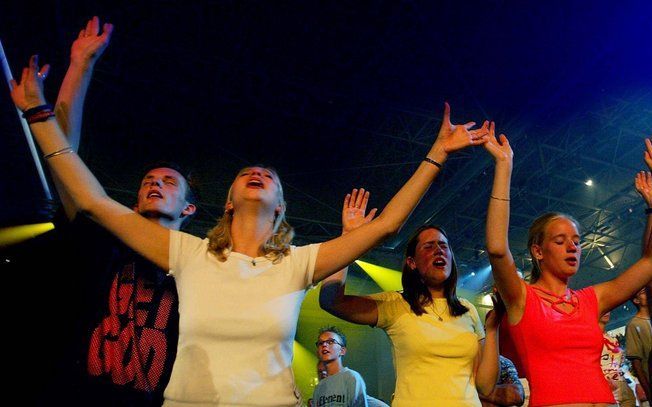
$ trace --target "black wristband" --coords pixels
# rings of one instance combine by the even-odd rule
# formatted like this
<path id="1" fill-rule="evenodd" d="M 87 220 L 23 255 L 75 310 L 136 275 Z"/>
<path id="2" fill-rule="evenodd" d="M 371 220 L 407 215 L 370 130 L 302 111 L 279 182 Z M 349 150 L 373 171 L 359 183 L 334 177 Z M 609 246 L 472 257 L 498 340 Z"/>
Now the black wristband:
<path id="1" fill-rule="evenodd" d="M 648 215 L 652 214 L 652 207 L 649 207 L 645 209 L 645 214 Z"/>
<path id="2" fill-rule="evenodd" d="M 425 156 L 424 161 L 429 163 L 437 167 L 441 170 L 442 168 L 442 164 L 428 157 L 426 157 Z"/>
<path id="3" fill-rule="evenodd" d="M 22 117 L 27 119 L 28 118 L 33 115 L 42 111 L 48 110 L 52 111 L 53 109 L 52 105 L 50 104 L 44 104 L 25 110 L 23 113 Z"/>

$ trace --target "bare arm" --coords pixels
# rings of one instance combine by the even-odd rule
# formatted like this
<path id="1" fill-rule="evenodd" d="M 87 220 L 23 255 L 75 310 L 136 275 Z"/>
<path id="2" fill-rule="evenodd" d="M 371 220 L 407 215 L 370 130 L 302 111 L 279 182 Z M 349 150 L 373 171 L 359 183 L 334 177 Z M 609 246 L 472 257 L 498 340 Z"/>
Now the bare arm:
<path id="1" fill-rule="evenodd" d="M 494 388 L 492 392 L 487 395 L 480 394 L 480 398 L 483 406 L 507 406 L 522 405 L 525 399 L 523 386 L 519 380 L 517 371 L 512 363 L 506 363 L 507 371 L 503 374 L 503 364 L 499 360 L 498 365 L 499 375 L 507 374 L 508 378 L 506 383 L 497 384 Z M 504 305 L 498 295 L 498 301 L 494 301 L 494 309 L 499 311 L 495 317 L 498 322 L 502 321 L 502 316 L 505 310 Z M 488 319 L 487 324 L 490 324 Z"/>
<path id="2" fill-rule="evenodd" d="M 522 385 L 519 381 L 515 383 L 496 385 L 492 393 L 486 396 L 480 395 L 480 398 L 483 406 L 521 406 L 524 402 L 524 390 Z"/>
<path id="3" fill-rule="evenodd" d="M 642 239 L 642 258 L 617 277 L 609 281 L 594 286 L 598 302 L 600 314 L 611 310 L 631 298 L 635 293 L 652 281 L 652 242 L 650 237 L 651 215 L 647 214 L 646 227 Z M 652 201 L 652 175 L 648 172 L 639 172 L 635 178 L 635 188 L 643 198 L 649 208 Z M 652 158 L 652 145 L 648 139 L 646 139 L 646 163 L 652 166 L 652 160 L 648 160 L 648 156 Z"/>
<path id="4" fill-rule="evenodd" d="M 74 151 L 55 120 L 51 118 L 45 121 L 34 123 L 30 127 L 35 138 L 45 156 L 58 151 L 63 152 L 46 160 L 54 174 L 62 183 L 78 207 L 136 251 L 165 270 L 169 270 L 169 230 L 148 220 L 108 197 L 98 181 Z M 11 95 L 16 106 L 23 111 L 45 103 L 42 90 L 42 80 L 37 75 L 39 70 L 37 57 L 33 56 L 30 60 L 29 68 L 23 68 L 20 85 L 13 80 Z"/>
<path id="5" fill-rule="evenodd" d="M 400 228 L 436 177 L 440 170 L 437 166 L 423 161 L 412 176 L 390 201 L 382 212 L 376 219 L 345 235 L 326 242 L 321 245 L 317 258 L 313 280 L 316 283 L 346 266 L 382 241 L 391 234 L 397 233 Z M 446 104 L 443 123 L 436 141 L 427 155 L 428 158 L 443 164 L 450 153 L 472 145 L 482 145 L 486 140 L 487 128 L 488 124 L 477 130 L 468 130 L 475 124 L 455 125 L 450 124 L 450 107 Z"/>
<path id="6" fill-rule="evenodd" d="M 508 234 L 510 214 L 510 190 L 513 156 L 513 152 L 505 135 L 501 134 L 499 138 L 495 138 L 495 124 L 491 122 L 489 140 L 485 145 L 486 150 L 491 154 L 495 161 L 495 171 L 491 196 L 489 200 L 486 229 L 486 241 L 489 258 L 496 286 L 505 304 L 510 322 L 514 323 L 521 319 L 525 301 L 525 289 L 523 281 L 518 276 L 514 260 L 509 247 Z"/>
<path id="7" fill-rule="evenodd" d="M 376 303 L 373 299 L 367 297 L 352 295 L 345 295 L 345 285 L 348 268 L 344 268 L 323 280 L 320 288 L 319 301 L 321 308 L 335 316 L 353 323 L 376 326 L 378 318 L 378 311 Z M 347 194 L 344 200 L 342 215 L 343 235 L 371 221 L 376 213 L 375 207 L 366 216 L 366 209 L 369 197 L 369 191 L 354 189 L 351 194 Z"/>
<path id="8" fill-rule="evenodd" d="M 486 336 L 480 345 L 480 349 L 475 362 L 475 385 L 480 395 L 488 395 L 492 393 L 498 379 L 499 369 L 498 331 L 500 320 L 503 314 L 503 307 L 496 312 L 496 307 L 487 315 L 486 324 Z"/>
<path id="9" fill-rule="evenodd" d="M 644 256 L 625 271 L 617 277 L 611 280 L 594 286 L 594 288 L 598 302 L 599 311 L 600 315 L 615 308 L 626 301 L 642 288 L 648 284 L 652 278 L 652 249 L 649 242 L 648 247 Z"/>
<path id="10" fill-rule="evenodd" d="M 652 400 L 652 393 L 650 388 L 650 384 L 643 368 L 643 363 L 641 359 L 631 359 L 633 371 L 645 393 L 647 400 Z"/>
<path id="11" fill-rule="evenodd" d="M 77 151 L 79 146 L 84 104 L 85 99 L 95 64 L 99 59 L 109 43 L 113 29 L 113 25 L 108 23 L 103 24 L 103 31 L 100 35 L 100 22 L 98 17 L 93 17 L 80 32 L 77 38 L 72 44 L 71 51 L 70 63 L 59 92 L 55 107 L 56 117 L 62 130 L 68 139 L 73 149 Z"/>
<path id="12" fill-rule="evenodd" d="M 636 178 L 635 183 L 636 190 L 643 198 L 648 208 L 652 208 L 652 174 L 649 172 L 639 172 Z M 644 235 L 642 241 L 642 253 L 645 253 L 646 246 L 652 237 L 652 214 L 647 214 L 646 219 L 646 225 Z M 645 139 L 646 149 L 644 153 L 644 160 L 649 170 L 652 171 L 652 141 L 649 139 Z"/>
<path id="13" fill-rule="evenodd" d="M 56 117 L 60 127 L 68 139 L 74 151 L 78 151 L 80 139 L 84 103 L 89 84 L 91 80 L 94 66 L 109 43 L 113 27 L 110 23 L 104 24 L 102 33 L 100 36 L 100 22 L 98 17 L 93 17 L 81 31 L 71 47 L 71 53 L 70 64 L 62 83 L 55 106 Z M 69 219 L 73 219 L 77 215 L 78 209 L 57 177 L 53 178 L 65 211 Z"/>

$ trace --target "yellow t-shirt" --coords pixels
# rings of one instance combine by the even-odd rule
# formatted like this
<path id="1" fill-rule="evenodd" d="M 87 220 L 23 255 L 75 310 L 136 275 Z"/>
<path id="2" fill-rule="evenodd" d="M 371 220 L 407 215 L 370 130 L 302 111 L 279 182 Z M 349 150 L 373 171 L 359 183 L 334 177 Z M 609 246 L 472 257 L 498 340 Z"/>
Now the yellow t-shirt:
<path id="1" fill-rule="evenodd" d="M 378 308 L 378 321 L 377 326 L 385 331 L 391 340 L 394 364 L 397 378 L 394 398 L 392 403 L 392 407 L 455 406 L 481 406 L 475 386 L 473 375 L 473 366 L 475 357 L 479 349 L 479 340 L 484 339 L 484 330 L 475 307 L 465 299 L 459 299 L 470 310 L 458 318 L 449 315 L 445 299 L 435 299 L 435 313 L 431 306 L 426 307 L 426 313 L 420 316 L 413 313 L 408 304 L 398 292 L 384 292 L 370 296 L 376 301 Z M 441 315 L 443 321 L 439 320 L 437 314 Z"/>

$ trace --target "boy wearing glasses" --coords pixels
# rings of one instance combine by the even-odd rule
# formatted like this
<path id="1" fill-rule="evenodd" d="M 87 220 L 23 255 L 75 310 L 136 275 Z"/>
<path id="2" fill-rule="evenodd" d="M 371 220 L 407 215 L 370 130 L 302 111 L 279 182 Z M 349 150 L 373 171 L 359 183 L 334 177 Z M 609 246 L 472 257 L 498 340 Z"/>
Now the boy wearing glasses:
<path id="1" fill-rule="evenodd" d="M 321 380 L 315 389 L 312 401 L 313 407 L 367 407 L 365 383 L 359 373 L 343 366 L 342 358 L 346 353 L 346 336 L 334 326 L 320 329 L 318 339 L 316 343 L 317 349 L 317 357 L 325 366 L 328 376 Z"/>

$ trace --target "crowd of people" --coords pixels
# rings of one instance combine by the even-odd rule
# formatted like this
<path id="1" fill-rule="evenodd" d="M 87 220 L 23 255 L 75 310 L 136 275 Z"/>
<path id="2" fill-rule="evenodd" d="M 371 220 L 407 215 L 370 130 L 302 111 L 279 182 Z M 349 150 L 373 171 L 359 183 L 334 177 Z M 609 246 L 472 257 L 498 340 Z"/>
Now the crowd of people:
<path id="1" fill-rule="evenodd" d="M 114 26 L 92 18 L 80 32 L 71 49 L 71 62 L 54 107 L 44 99 L 43 86 L 49 71 L 34 55 L 12 86 L 11 97 L 27 121 L 52 174 L 67 218 L 66 233 L 85 248 L 77 266 L 87 272 L 93 300 L 79 326 L 79 341 L 70 362 L 75 375 L 48 397 L 48 403 L 74 405 L 153 405 L 178 406 L 239 405 L 294 406 L 303 403 L 292 373 L 293 345 L 301 303 L 308 289 L 321 282 L 319 302 L 324 310 L 345 321 L 379 328 L 389 336 L 397 378 L 391 406 L 440 406 L 521 405 L 528 396 L 531 406 L 568 405 L 587 406 L 640 403 L 650 400 L 649 364 L 652 339 L 645 286 L 652 280 L 651 208 L 647 211 L 641 258 L 612 280 L 577 290 L 568 288 L 581 263 L 580 223 L 566 213 L 545 213 L 532 222 L 527 240 L 533 264 L 529 283 L 519 276 L 509 245 L 510 185 L 514 153 L 505 134 L 497 135 L 494 122 L 452 124 L 450 105 L 445 105 L 441 127 L 423 161 L 381 212 L 367 211 L 369 191 L 355 189 L 344 198 L 342 235 L 324 242 L 299 247 L 292 245 L 293 229 L 287 222 L 282 180 L 271 167 L 245 166 L 234 178 L 224 203 L 224 214 L 203 239 L 179 230 L 197 210 L 198 192 L 189 173 L 175 163 L 161 162 L 146 167 L 133 207 L 124 206 L 110 197 L 78 154 L 84 101 L 95 64 L 109 43 Z M 452 154 L 471 147 L 483 147 L 494 160 L 494 178 L 486 218 L 486 245 L 497 290 L 495 305 L 484 324 L 473 304 L 457 295 L 458 267 L 445 229 L 439 225 L 425 225 L 417 229 L 407 243 L 402 272 L 403 290 L 364 296 L 345 294 L 348 265 L 400 229 Z M 321 330 L 316 342 L 318 359 L 325 373 L 312 398 L 312 406 L 367 406 L 377 402 L 367 396 L 363 376 L 342 364 L 348 347 L 345 334 L 333 326 Z M 629 393 L 625 374 L 621 372 L 624 352 L 618 343 L 604 335 L 599 320 L 631 298 L 639 311 L 627 328 L 627 355 L 640 390 Z M 652 174 L 643 171 L 635 175 L 635 188 L 652 209 Z M 652 172 L 652 143 L 646 139 L 645 162 Z M 525 390 L 519 377 L 528 379 Z"/>

